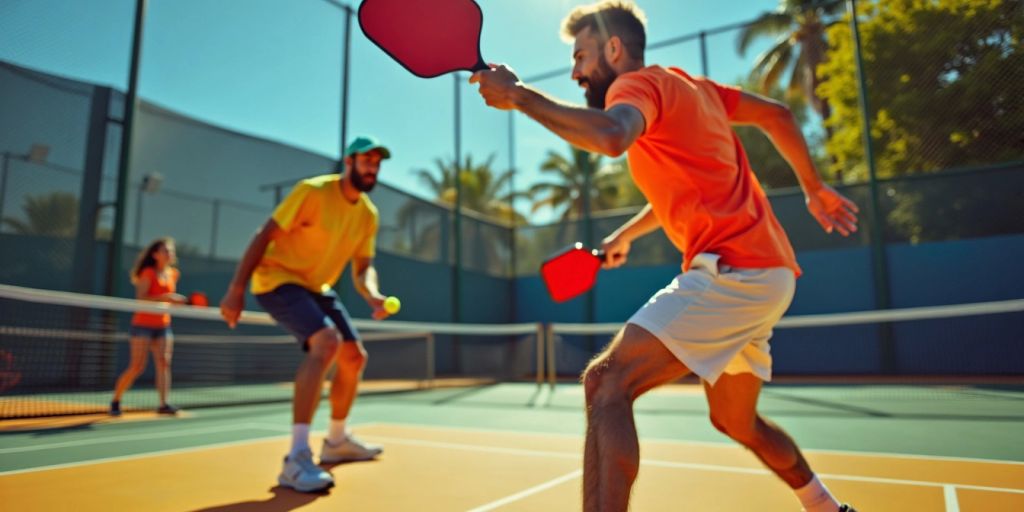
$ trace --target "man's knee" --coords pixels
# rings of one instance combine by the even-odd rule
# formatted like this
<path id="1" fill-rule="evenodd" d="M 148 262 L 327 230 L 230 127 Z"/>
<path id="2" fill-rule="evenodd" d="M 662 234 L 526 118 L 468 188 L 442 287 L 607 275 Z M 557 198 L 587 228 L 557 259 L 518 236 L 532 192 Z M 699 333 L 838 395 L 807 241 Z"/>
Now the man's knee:
<path id="1" fill-rule="evenodd" d="M 316 333 L 307 340 L 308 351 L 307 352 L 307 358 L 319 363 L 323 366 L 328 365 L 334 358 L 342 341 L 339 333 L 334 328 L 324 328 Z"/>
<path id="2" fill-rule="evenodd" d="M 361 371 L 365 366 L 368 359 L 368 355 L 364 348 L 357 343 L 349 342 L 343 342 L 340 346 L 337 356 L 339 366 L 347 370 Z"/>
<path id="3" fill-rule="evenodd" d="M 626 389 L 624 376 L 621 370 L 615 365 L 611 363 L 610 358 L 606 355 L 600 357 L 590 364 L 583 373 L 582 380 L 587 404 L 593 406 L 602 406 L 614 404 L 621 401 L 627 401 L 631 395 L 630 390 Z"/>

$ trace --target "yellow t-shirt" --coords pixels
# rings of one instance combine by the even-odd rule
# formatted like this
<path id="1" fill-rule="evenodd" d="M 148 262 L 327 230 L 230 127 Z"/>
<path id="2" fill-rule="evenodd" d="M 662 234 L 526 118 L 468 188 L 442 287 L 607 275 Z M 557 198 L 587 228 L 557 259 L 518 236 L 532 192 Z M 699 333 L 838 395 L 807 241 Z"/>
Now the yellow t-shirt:
<path id="1" fill-rule="evenodd" d="M 285 233 L 269 244 L 252 277 L 251 290 L 253 294 L 267 293 L 284 284 L 296 284 L 315 292 L 324 292 L 334 285 L 351 259 L 358 257 L 373 257 L 375 253 L 375 241 L 378 224 L 378 211 L 366 195 L 362 193 L 353 205 L 342 194 L 339 174 L 329 174 L 300 181 L 273 213 L 272 217 Z"/>

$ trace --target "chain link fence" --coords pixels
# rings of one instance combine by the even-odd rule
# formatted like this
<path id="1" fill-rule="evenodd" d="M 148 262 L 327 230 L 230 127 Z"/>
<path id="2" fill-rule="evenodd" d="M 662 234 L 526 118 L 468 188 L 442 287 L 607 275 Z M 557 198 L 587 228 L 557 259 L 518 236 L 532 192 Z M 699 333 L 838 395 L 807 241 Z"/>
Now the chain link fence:
<path id="1" fill-rule="evenodd" d="M 202 112 L 182 112 L 144 100 L 137 111 L 124 218 L 126 252 L 168 233 L 179 240 L 179 252 L 193 260 L 237 260 L 254 231 L 298 178 L 335 171 L 343 132 L 373 133 L 402 148 L 383 170 L 389 183 L 406 183 L 417 193 L 383 184 L 371 195 L 381 212 L 379 250 L 452 272 L 455 287 L 460 272 L 500 279 L 534 275 L 545 255 L 578 240 L 594 244 L 634 213 L 644 201 L 630 181 L 626 162 L 577 152 L 528 118 L 485 108 L 462 77 L 422 81 L 391 65 L 383 74 L 359 72 L 387 58 L 360 35 L 345 33 L 351 8 L 325 0 L 293 2 L 259 1 L 264 14 L 239 27 L 232 24 L 233 10 L 254 7 L 237 1 L 213 4 L 192 0 L 174 5 L 154 1 L 148 15 L 140 94 L 172 98 L 218 91 Z M 1021 2 L 1005 0 L 864 0 L 857 2 L 859 30 L 854 34 L 848 2 L 820 2 L 773 13 L 776 20 L 789 16 L 769 38 L 750 37 L 770 16 L 650 43 L 647 62 L 676 66 L 785 101 L 797 116 L 821 174 L 862 206 L 872 204 L 872 167 L 877 178 L 877 224 L 867 210 L 862 231 L 849 239 L 825 236 L 808 215 L 788 164 L 757 129 L 738 128 L 754 169 L 799 252 L 867 246 L 874 230 L 884 243 L 921 243 L 1024 233 L 1024 99 L 1024 14 Z M 129 0 L 112 3 L 110 16 L 100 20 L 66 0 L 47 0 L 31 6 L 7 6 L 0 22 L 0 184 L 0 236 L 4 241 L 1 282 L 53 288 L 74 288 L 75 274 L 88 267 L 91 292 L 124 269 L 103 269 L 104 242 L 111 237 L 133 6 Z M 630 266 L 675 265 L 679 252 L 659 233 L 637 243 Z M 298 118 L 309 130 L 294 136 L 338 149 L 326 153 L 242 131 L 268 132 L 276 123 L 295 125 Z M 525 78 L 561 99 L 582 97 L 567 68 Z M 204 120 L 221 107 L 216 103 L 280 105 L 270 110 L 257 109 L 238 127 Z M 222 73 L 193 77 L 188 71 L 197 58 L 223 63 Z M 402 91 L 414 87 L 428 90 L 437 101 L 428 105 L 408 103 Z M 240 37 L 251 51 L 241 55 L 217 48 L 221 37 Z M 74 80 L 30 69 L 23 61 L 98 79 Z M 377 115 L 386 104 L 410 113 L 399 122 Z M 327 93 L 311 111 L 291 97 Z M 153 50 L 158 44 L 182 44 L 178 57 Z M 349 37 L 355 58 L 348 70 L 342 48 Z M 145 176 L 164 178 L 155 192 L 142 186 Z M 187 26 L 196 40 L 182 43 L 174 31 Z M 117 35 L 119 43 L 93 41 L 102 30 Z M 865 119 L 870 125 L 871 152 L 865 144 Z M 268 70 L 266 58 L 287 66 Z M 71 30 L 86 18 L 96 25 Z"/>

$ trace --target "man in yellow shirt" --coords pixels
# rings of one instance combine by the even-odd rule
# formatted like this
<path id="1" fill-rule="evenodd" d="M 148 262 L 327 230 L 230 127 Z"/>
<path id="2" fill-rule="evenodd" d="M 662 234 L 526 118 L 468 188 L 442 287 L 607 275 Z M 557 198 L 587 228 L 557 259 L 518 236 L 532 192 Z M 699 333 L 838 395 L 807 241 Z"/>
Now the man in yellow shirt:
<path id="1" fill-rule="evenodd" d="M 354 286 L 372 308 L 375 320 L 387 317 L 373 262 L 379 213 L 366 195 L 376 184 L 381 161 L 390 157 L 390 151 L 373 137 L 357 137 L 344 153 L 345 173 L 325 175 L 299 181 L 250 243 L 220 304 L 221 314 L 230 326 L 234 327 L 243 309 L 245 288 L 251 277 L 251 291 L 263 308 L 284 328 L 295 335 L 306 355 L 297 372 L 294 388 L 292 446 L 278 480 L 281 485 L 305 492 L 324 490 L 334 484 L 332 476 L 314 463 L 308 439 L 310 425 L 319 402 L 321 386 L 330 365 L 336 361 L 337 365 L 330 392 L 331 418 L 328 436 L 324 439 L 321 462 L 326 463 L 372 459 L 383 451 L 380 447 L 363 444 L 346 432 L 345 423 L 357 392 L 357 386 L 367 359 L 367 354 L 345 309 L 332 289 L 348 263 L 352 260 Z"/>

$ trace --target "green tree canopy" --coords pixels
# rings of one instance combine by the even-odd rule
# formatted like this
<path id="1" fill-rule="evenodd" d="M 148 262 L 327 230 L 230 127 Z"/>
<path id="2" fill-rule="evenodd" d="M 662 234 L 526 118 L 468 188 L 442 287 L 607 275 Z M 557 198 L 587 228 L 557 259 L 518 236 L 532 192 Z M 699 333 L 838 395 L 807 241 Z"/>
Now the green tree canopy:
<path id="1" fill-rule="evenodd" d="M 912 173 L 1024 159 L 1024 78 L 1024 4 L 1017 0 L 870 0 L 860 2 L 860 32 L 878 176 L 883 178 Z M 867 176 L 852 34 L 849 23 L 839 23 L 828 30 L 828 60 L 818 71 L 825 79 L 816 91 L 834 107 L 827 122 L 832 131 L 826 149 L 833 158 L 832 172 L 841 173 L 846 182 L 864 181 Z"/>

